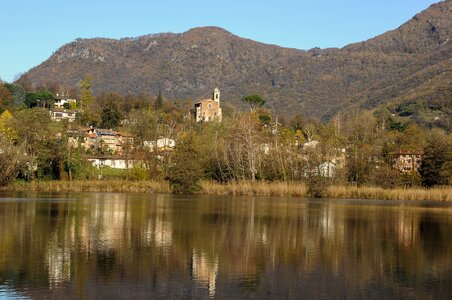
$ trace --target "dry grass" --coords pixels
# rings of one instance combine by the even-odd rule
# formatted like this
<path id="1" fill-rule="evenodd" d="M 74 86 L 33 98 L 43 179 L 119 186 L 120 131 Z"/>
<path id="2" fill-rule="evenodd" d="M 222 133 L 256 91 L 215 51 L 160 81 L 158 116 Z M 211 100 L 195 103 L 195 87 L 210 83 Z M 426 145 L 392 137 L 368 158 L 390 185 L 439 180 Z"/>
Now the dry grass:
<path id="1" fill-rule="evenodd" d="M 252 196 L 256 195 L 261 196 L 279 196 L 302 197 L 306 197 L 306 188 L 304 184 L 299 182 L 257 182 L 245 181 L 222 183 L 207 181 L 201 182 L 202 191 L 199 193 L 210 195 L 223 195 L 246 196 Z"/>
<path id="2" fill-rule="evenodd" d="M 385 189 L 377 187 L 365 187 L 343 186 L 333 186 L 328 188 L 327 197 L 332 198 L 366 199 L 396 200 L 430 201 L 452 201 L 452 187 L 440 187 L 428 189 L 422 188 L 405 188 Z"/>
<path id="3" fill-rule="evenodd" d="M 55 192 L 135 192 L 158 193 L 172 193 L 169 184 L 165 181 L 136 181 L 113 179 L 108 180 L 70 181 L 41 181 L 23 182 L 17 181 L 1 189 L 13 191 L 32 191 Z M 406 188 L 386 189 L 375 187 L 332 186 L 327 189 L 326 198 L 359 199 L 403 200 L 424 201 L 452 201 L 452 187 L 439 187 L 430 189 L 420 188 Z M 201 190 L 198 194 L 213 195 L 256 196 L 307 197 L 307 190 L 304 184 L 300 182 L 256 182 L 246 181 L 223 183 L 208 181 L 203 181 L 201 184 Z"/>
<path id="4" fill-rule="evenodd" d="M 140 192 L 163 193 L 170 193 L 171 191 L 168 183 L 164 181 L 135 181 L 115 179 L 109 180 L 94 180 L 56 181 L 43 181 L 21 182 L 16 182 L 5 188 L 6 190 L 21 191 L 34 191 L 57 192 Z"/>

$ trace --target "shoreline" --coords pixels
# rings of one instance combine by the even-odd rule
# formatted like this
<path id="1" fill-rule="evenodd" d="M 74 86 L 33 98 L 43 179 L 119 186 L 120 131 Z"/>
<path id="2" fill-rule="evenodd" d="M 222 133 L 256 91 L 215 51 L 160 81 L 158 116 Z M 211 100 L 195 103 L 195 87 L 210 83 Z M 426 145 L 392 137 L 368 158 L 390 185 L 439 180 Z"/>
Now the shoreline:
<path id="1" fill-rule="evenodd" d="M 1 191 L 38 192 L 123 192 L 156 193 L 170 194 L 172 193 L 168 182 L 164 181 L 97 180 L 76 180 L 72 181 L 56 180 L 51 181 L 35 181 L 29 182 L 17 181 L 12 183 L 7 186 L 0 188 Z M 349 186 L 330 186 L 325 193 L 325 198 L 348 199 L 368 199 L 414 201 L 452 202 L 452 187 L 437 187 L 429 189 L 419 187 L 386 189 L 378 187 L 373 187 L 365 186 L 361 187 Z M 308 197 L 307 190 L 305 184 L 301 182 L 252 182 L 248 181 L 224 183 L 220 183 L 209 181 L 201 181 L 201 189 L 197 194 L 203 195 L 258 196 L 281 197 Z"/>

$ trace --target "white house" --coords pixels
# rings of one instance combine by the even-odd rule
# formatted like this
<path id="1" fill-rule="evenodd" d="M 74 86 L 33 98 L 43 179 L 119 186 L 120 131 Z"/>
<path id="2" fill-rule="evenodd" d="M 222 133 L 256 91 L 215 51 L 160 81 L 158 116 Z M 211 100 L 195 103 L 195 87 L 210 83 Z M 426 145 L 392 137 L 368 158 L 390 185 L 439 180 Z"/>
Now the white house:
<path id="1" fill-rule="evenodd" d="M 120 169 L 124 170 L 128 169 L 133 168 L 135 164 L 139 163 L 138 161 L 134 160 L 128 160 L 123 158 L 115 157 L 95 157 L 91 158 L 86 159 L 91 162 L 92 165 L 98 168 L 105 167 L 109 167 L 115 169 Z"/>
<path id="2" fill-rule="evenodd" d="M 151 152 L 155 150 L 160 151 L 169 151 L 173 150 L 176 145 L 175 141 L 172 139 L 164 137 L 164 138 L 157 139 L 156 141 L 144 141 L 143 144 L 144 148 L 148 148 Z"/>
<path id="3" fill-rule="evenodd" d="M 70 108 L 71 107 L 75 107 L 77 102 L 77 100 L 75 99 L 55 99 L 54 106 L 54 108 L 58 108 L 62 109 L 64 108 L 64 104 L 68 104 Z"/>
<path id="4" fill-rule="evenodd" d="M 54 121 L 58 121 L 67 120 L 70 122 L 74 122 L 75 121 L 77 112 L 74 110 L 64 109 L 58 108 L 54 108 L 49 110 L 50 115 L 52 120 Z"/>
<path id="5" fill-rule="evenodd" d="M 334 163 L 328 161 L 323 163 L 318 166 L 318 169 L 320 176 L 325 177 L 331 178 L 334 177 L 335 173 L 336 167 Z"/>
<path id="6" fill-rule="evenodd" d="M 308 142 L 307 142 L 302 145 L 303 149 L 309 149 L 316 148 L 319 143 L 318 141 L 313 140 Z"/>

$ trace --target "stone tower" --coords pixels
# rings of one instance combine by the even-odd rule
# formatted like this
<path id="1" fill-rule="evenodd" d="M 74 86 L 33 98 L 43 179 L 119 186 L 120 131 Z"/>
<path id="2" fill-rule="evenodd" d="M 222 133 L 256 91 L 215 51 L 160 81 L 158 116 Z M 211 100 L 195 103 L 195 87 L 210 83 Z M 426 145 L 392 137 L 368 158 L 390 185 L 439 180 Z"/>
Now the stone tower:
<path id="1" fill-rule="evenodd" d="M 220 105 L 220 92 L 218 88 L 215 88 L 213 92 L 213 97 L 212 99 Z"/>

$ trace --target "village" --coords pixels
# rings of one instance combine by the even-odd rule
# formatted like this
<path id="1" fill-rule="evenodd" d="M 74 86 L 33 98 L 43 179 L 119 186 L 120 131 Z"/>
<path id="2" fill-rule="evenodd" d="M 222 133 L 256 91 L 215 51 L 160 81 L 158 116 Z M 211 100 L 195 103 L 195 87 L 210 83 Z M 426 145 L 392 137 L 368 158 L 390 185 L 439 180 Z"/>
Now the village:
<path id="1" fill-rule="evenodd" d="M 152 154 L 157 161 L 168 163 L 176 146 L 176 137 L 169 135 L 157 135 L 154 140 L 141 139 L 139 143 L 135 136 L 129 132 L 118 131 L 111 128 L 103 128 L 91 126 L 85 128 L 76 122 L 78 114 L 83 111 L 76 99 L 66 98 L 58 95 L 52 103 L 47 108 L 52 122 L 61 122 L 69 124 L 66 131 L 58 135 L 67 137 L 67 144 L 73 152 L 80 151 L 81 157 L 97 168 L 108 168 L 122 170 L 128 170 L 138 166 L 149 168 L 145 158 Z M 295 130 L 295 134 L 290 135 L 282 144 L 280 140 L 281 135 L 288 135 L 287 127 L 278 122 L 278 118 L 272 121 L 269 116 L 268 110 L 258 110 L 254 107 L 251 112 L 259 117 L 262 122 L 258 122 L 259 130 L 268 138 L 256 138 L 252 141 L 252 145 L 246 151 L 260 158 L 259 163 L 272 155 L 273 150 L 286 146 L 287 157 L 294 155 L 304 162 L 300 170 L 295 170 L 298 178 L 306 178 L 314 174 L 328 178 L 334 178 L 337 171 L 343 170 L 351 156 L 350 149 L 353 145 L 345 143 L 339 143 L 326 151 L 320 149 L 323 143 L 317 134 L 310 132 L 317 129 L 308 128 L 313 124 L 308 124 Z M 219 88 L 214 88 L 211 98 L 201 99 L 195 102 L 192 108 L 183 117 L 184 122 L 193 122 L 198 124 L 221 123 L 223 119 L 223 114 L 220 102 L 221 96 Z M 390 153 L 389 162 L 392 168 L 403 174 L 419 174 L 423 154 L 422 149 L 401 150 Z M 369 152 L 368 156 L 362 158 L 368 164 L 377 169 L 384 165 L 382 157 L 373 153 Z M 252 166 L 253 162 L 248 161 L 251 172 L 251 179 L 256 178 L 258 172 L 256 166 Z M 6 119 L 9 112 L 5 110 L 1 118 Z M 129 122 L 128 118 L 121 120 L 122 124 Z M 240 175 L 235 178 L 240 179 Z"/>

